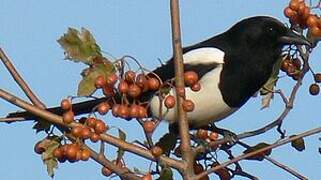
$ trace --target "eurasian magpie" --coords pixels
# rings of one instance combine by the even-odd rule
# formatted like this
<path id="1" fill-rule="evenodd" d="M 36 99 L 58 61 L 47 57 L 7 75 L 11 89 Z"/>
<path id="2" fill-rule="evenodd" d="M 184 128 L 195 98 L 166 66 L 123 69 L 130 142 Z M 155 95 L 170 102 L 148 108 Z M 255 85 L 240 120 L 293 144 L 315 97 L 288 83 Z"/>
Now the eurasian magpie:
<path id="1" fill-rule="evenodd" d="M 190 88 L 186 88 L 186 98 L 192 100 L 195 105 L 195 110 L 186 114 L 191 128 L 198 128 L 206 126 L 211 123 L 216 122 L 226 117 L 236 111 L 243 105 L 261 88 L 271 75 L 273 66 L 281 55 L 283 46 L 291 44 L 311 46 L 311 44 L 302 36 L 292 31 L 278 20 L 272 17 L 264 16 L 256 16 L 241 20 L 233 26 L 227 31 L 194 45 L 183 48 L 184 67 L 185 71 L 194 71 L 198 73 L 200 79 L 201 89 L 199 92 L 192 92 Z M 164 81 L 175 78 L 173 57 L 165 64 L 157 68 L 152 72 L 156 74 Z M 93 107 L 106 99 L 102 98 L 103 99 L 93 100 L 72 105 L 75 114 L 89 113 Z M 151 96 L 149 100 L 150 102 L 150 116 L 159 117 L 159 101 L 157 96 Z M 177 121 L 177 116 L 176 109 L 174 108 L 166 111 L 163 118 L 173 124 Z M 24 117 L 27 119 L 34 119 L 35 117 L 26 112 L 10 113 L 7 117 Z M 62 113 L 60 107 L 47 109 L 50 111 L 58 114 Z M 169 94 L 175 94 L 173 88 Z"/>

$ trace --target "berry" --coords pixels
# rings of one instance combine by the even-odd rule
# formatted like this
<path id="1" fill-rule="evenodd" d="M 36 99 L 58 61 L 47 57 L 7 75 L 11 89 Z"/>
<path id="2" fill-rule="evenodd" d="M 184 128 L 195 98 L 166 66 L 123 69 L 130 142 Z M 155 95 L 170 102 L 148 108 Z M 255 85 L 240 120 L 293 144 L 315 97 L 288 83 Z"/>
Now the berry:
<path id="1" fill-rule="evenodd" d="M 198 82 L 197 82 L 191 86 L 191 90 L 195 92 L 197 92 L 201 90 L 201 84 Z"/>
<path id="2" fill-rule="evenodd" d="M 119 115 L 119 112 L 120 104 L 114 104 L 112 108 L 112 115 L 116 117 L 120 116 Z"/>
<path id="3" fill-rule="evenodd" d="M 115 94 L 113 88 L 108 86 L 104 86 L 103 89 L 103 94 L 107 97 L 115 96 L 113 95 Z"/>
<path id="4" fill-rule="evenodd" d="M 102 87 L 106 86 L 107 83 L 105 77 L 101 75 L 97 77 L 95 81 L 95 86 L 98 90 L 98 88 L 104 88 Z"/>
<path id="5" fill-rule="evenodd" d="M 135 98 L 136 98 L 141 95 L 141 90 L 139 86 L 135 84 L 131 84 L 129 87 L 128 94 L 130 97 Z"/>
<path id="6" fill-rule="evenodd" d="M 67 124 L 69 124 L 73 122 L 74 120 L 74 115 L 73 111 L 68 111 L 64 113 L 63 114 L 63 122 Z"/>
<path id="7" fill-rule="evenodd" d="M 105 167 L 103 167 L 101 171 L 104 176 L 108 177 L 113 173 L 109 168 Z"/>
<path id="8" fill-rule="evenodd" d="M 176 93 L 181 97 L 185 97 L 185 88 L 184 87 L 180 88 L 176 87 Z"/>
<path id="9" fill-rule="evenodd" d="M 147 116 L 147 111 L 145 107 L 141 106 L 139 106 L 139 110 L 138 115 L 139 118 L 146 118 Z"/>
<path id="10" fill-rule="evenodd" d="M 81 136 L 83 139 L 87 139 L 91 137 L 92 132 L 91 132 L 90 128 L 86 127 L 84 127 L 83 129 L 82 127 Z"/>
<path id="11" fill-rule="evenodd" d="M 131 104 L 130 111 L 130 117 L 134 118 L 138 118 L 139 116 L 139 109 L 140 107 L 138 105 L 134 104 L 132 106 Z"/>
<path id="12" fill-rule="evenodd" d="M 129 86 L 127 82 L 123 80 L 118 84 L 118 89 L 120 93 L 124 93 L 124 94 L 128 92 L 129 88 Z"/>
<path id="13" fill-rule="evenodd" d="M 148 88 L 153 91 L 155 91 L 159 89 L 160 87 L 160 82 L 155 78 L 150 78 L 147 80 L 148 86 Z"/>
<path id="14" fill-rule="evenodd" d="M 43 154 L 41 153 L 45 152 L 46 149 L 43 147 L 42 142 L 43 141 L 40 141 L 36 143 L 34 147 L 34 151 L 38 154 Z"/>
<path id="15" fill-rule="evenodd" d="M 152 176 L 151 173 L 149 173 L 145 174 L 142 178 L 142 180 L 152 180 Z"/>
<path id="16" fill-rule="evenodd" d="M 311 28 L 311 35 L 315 37 L 320 37 L 321 35 L 321 29 L 319 27 L 315 26 Z"/>
<path id="17" fill-rule="evenodd" d="M 196 135 L 199 139 L 203 139 L 204 140 L 208 138 L 209 137 L 208 132 L 208 131 L 203 129 L 199 129 L 199 131 L 198 129 Z"/>
<path id="18" fill-rule="evenodd" d="M 168 95 L 165 99 L 165 104 L 166 108 L 168 108 L 169 109 L 174 107 L 175 105 L 175 101 L 176 103 L 175 98 L 173 95 Z"/>
<path id="19" fill-rule="evenodd" d="M 292 18 L 297 15 L 296 11 L 295 11 L 289 7 L 286 7 L 284 10 L 284 15 L 288 18 Z"/>
<path id="20" fill-rule="evenodd" d="M 78 150 L 77 147 L 70 145 L 69 144 L 68 148 L 67 148 L 65 153 L 68 160 L 76 161 L 75 160 L 77 159 L 77 154 Z"/>
<path id="21" fill-rule="evenodd" d="M 146 76 L 143 74 L 138 74 L 136 78 L 136 83 L 139 87 L 143 89 L 144 92 L 148 90 L 148 86 Z"/>
<path id="22" fill-rule="evenodd" d="M 72 128 L 71 132 L 73 136 L 77 138 L 77 137 L 81 137 L 82 133 L 82 131 L 83 127 L 81 126 L 76 126 Z"/>
<path id="23" fill-rule="evenodd" d="M 115 85 L 118 79 L 118 76 L 116 74 L 112 74 L 108 76 L 107 80 L 107 84 L 111 87 Z"/>
<path id="24" fill-rule="evenodd" d="M 88 149 L 83 149 L 81 152 L 81 158 L 79 158 L 83 161 L 85 161 L 89 160 L 91 153 Z"/>
<path id="25" fill-rule="evenodd" d="M 298 1 L 291 1 L 289 4 L 289 8 L 290 8 L 295 11 L 298 11 L 299 9 L 300 2 Z"/>
<path id="26" fill-rule="evenodd" d="M 72 105 L 69 99 L 64 99 L 62 100 L 60 105 L 61 105 L 62 110 L 67 111 L 71 109 L 72 107 Z"/>
<path id="27" fill-rule="evenodd" d="M 98 142 L 100 140 L 100 136 L 98 134 L 94 133 L 92 133 L 90 137 L 90 140 L 94 143 Z"/>
<path id="28" fill-rule="evenodd" d="M 189 112 L 193 111 L 195 107 L 194 103 L 190 100 L 187 99 L 183 101 L 182 106 L 184 111 Z"/>
<path id="29" fill-rule="evenodd" d="M 189 86 L 191 86 L 197 82 L 198 80 L 198 74 L 196 72 L 192 71 L 186 71 L 184 74 L 184 79 L 185 83 Z"/>
<path id="30" fill-rule="evenodd" d="M 209 136 L 209 139 L 212 141 L 216 141 L 218 138 L 218 133 L 215 132 L 211 132 Z"/>
<path id="31" fill-rule="evenodd" d="M 59 148 L 56 148 L 53 152 L 53 156 L 58 159 L 62 159 L 64 155 L 62 149 L 58 147 Z"/>
<path id="32" fill-rule="evenodd" d="M 107 127 L 105 123 L 101 120 L 97 120 L 94 130 L 95 130 L 95 133 L 100 134 L 105 133 L 107 131 Z"/>
<path id="33" fill-rule="evenodd" d="M 320 88 L 318 84 L 314 83 L 315 84 L 311 84 L 309 88 L 309 90 L 310 94 L 315 96 L 319 94 L 320 92 Z"/>
<path id="34" fill-rule="evenodd" d="M 321 83 L 321 73 L 316 73 L 318 74 L 315 74 L 314 78 L 315 82 L 320 83 Z"/>
<path id="35" fill-rule="evenodd" d="M 120 117 L 125 119 L 129 117 L 129 112 L 130 114 L 129 109 L 127 106 L 128 105 L 120 105 L 118 112 L 118 114 Z"/>
<path id="36" fill-rule="evenodd" d="M 281 65 L 281 69 L 282 71 L 287 72 L 287 70 L 289 66 L 289 65 L 291 62 L 289 58 L 285 58 L 282 62 Z"/>
<path id="37" fill-rule="evenodd" d="M 94 128 L 96 124 L 97 120 L 95 118 L 91 117 L 86 120 L 86 125 L 89 127 Z"/>
<path id="38" fill-rule="evenodd" d="M 316 15 L 309 15 L 306 21 L 307 26 L 311 28 L 314 27 L 318 26 L 318 19 Z"/>
<path id="39" fill-rule="evenodd" d="M 126 72 L 125 75 L 125 80 L 129 83 L 133 83 L 135 81 L 136 73 L 133 71 L 130 70 Z"/>
<path id="40" fill-rule="evenodd" d="M 103 102 L 101 103 L 100 103 L 97 110 L 100 115 L 104 115 L 107 114 L 110 108 L 110 106 L 107 102 Z"/>
<path id="41" fill-rule="evenodd" d="M 154 131 L 155 127 L 155 122 L 151 121 L 145 121 L 143 125 L 143 127 L 146 133 L 152 133 Z"/>
<path id="42" fill-rule="evenodd" d="M 161 156 L 162 152 L 163 154 L 163 149 L 162 151 L 161 147 L 157 146 L 154 146 L 151 150 L 152 155 L 157 158 L 157 157 Z"/>

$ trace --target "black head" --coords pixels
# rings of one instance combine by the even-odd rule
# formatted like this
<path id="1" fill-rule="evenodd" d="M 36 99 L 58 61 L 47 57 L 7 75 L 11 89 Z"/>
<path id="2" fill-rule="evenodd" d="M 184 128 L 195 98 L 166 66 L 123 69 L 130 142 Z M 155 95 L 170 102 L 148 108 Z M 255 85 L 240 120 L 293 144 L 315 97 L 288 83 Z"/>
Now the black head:
<path id="1" fill-rule="evenodd" d="M 258 16 L 249 18 L 243 20 L 234 25 L 227 33 L 233 35 L 232 39 L 235 39 L 235 42 L 241 43 L 246 46 L 250 48 L 256 48 L 260 47 L 266 50 L 273 49 L 277 48 L 277 49 L 281 48 L 285 45 L 290 44 L 311 45 L 303 36 L 299 35 L 292 31 L 282 23 L 278 20 L 274 18 L 266 16 Z"/>

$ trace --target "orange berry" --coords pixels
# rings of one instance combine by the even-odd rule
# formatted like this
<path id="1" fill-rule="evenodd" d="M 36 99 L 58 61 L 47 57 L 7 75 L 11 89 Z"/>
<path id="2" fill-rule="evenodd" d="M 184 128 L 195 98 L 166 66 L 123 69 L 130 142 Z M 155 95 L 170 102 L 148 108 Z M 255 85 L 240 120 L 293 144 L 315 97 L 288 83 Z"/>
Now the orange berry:
<path id="1" fill-rule="evenodd" d="M 193 102 L 191 100 L 185 99 L 182 104 L 183 110 L 187 112 L 190 112 L 194 110 L 195 106 Z"/>
<path id="2" fill-rule="evenodd" d="M 60 106 L 61 104 L 61 109 L 65 111 L 67 111 L 71 109 L 72 107 L 72 105 L 69 99 L 64 99 L 62 100 Z"/>
<path id="3" fill-rule="evenodd" d="M 83 128 L 82 129 L 81 134 L 81 138 L 86 139 L 90 138 L 92 133 L 90 128 L 86 127 L 85 127 Z"/>
<path id="4" fill-rule="evenodd" d="M 134 104 L 132 106 L 131 104 L 130 111 L 130 117 L 134 118 L 138 118 L 139 116 L 139 109 L 140 107 L 138 105 Z"/>
<path id="5" fill-rule="evenodd" d="M 103 89 L 103 94 L 107 97 L 115 96 L 114 95 L 115 93 L 112 87 L 108 86 L 104 86 Z"/>
<path id="6" fill-rule="evenodd" d="M 73 136 L 77 138 L 77 137 L 81 137 L 83 127 L 81 126 L 76 126 L 72 128 L 71 132 Z"/>
<path id="7" fill-rule="evenodd" d="M 152 180 L 152 176 L 151 173 L 149 173 L 145 174 L 142 178 L 142 180 Z"/>
<path id="8" fill-rule="evenodd" d="M 123 80 L 119 82 L 121 83 L 118 84 L 118 89 L 120 93 L 124 93 L 124 94 L 128 92 L 129 88 L 129 86 L 127 82 Z"/>
<path id="9" fill-rule="evenodd" d="M 139 110 L 138 117 L 141 118 L 146 118 L 147 116 L 147 111 L 145 107 L 141 106 L 139 106 Z"/>
<path id="10" fill-rule="evenodd" d="M 108 76 L 107 80 L 107 84 L 111 87 L 115 85 L 118 79 L 118 76 L 116 74 L 112 74 Z"/>
<path id="11" fill-rule="evenodd" d="M 101 75 L 97 77 L 95 81 L 95 87 L 98 88 L 104 88 L 102 87 L 106 86 L 107 83 L 105 77 Z"/>
<path id="12" fill-rule="evenodd" d="M 73 111 L 66 111 L 68 112 L 64 112 L 63 115 L 63 122 L 67 124 L 69 124 L 73 122 L 74 120 L 74 115 Z"/>
<path id="13" fill-rule="evenodd" d="M 143 91 L 147 90 L 148 88 L 146 76 L 143 74 L 138 74 L 136 77 L 136 83 L 139 87 L 143 89 Z"/>
<path id="14" fill-rule="evenodd" d="M 161 148 L 162 147 L 156 146 L 154 146 L 151 150 L 152 155 L 157 158 L 158 157 L 162 155 L 163 151 Z"/>
<path id="15" fill-rule="evenodd" d="M 194 84 L 198 81 L 198 74 L 196 72 L 192 71 L 186 71 L 184 74 L 184 78 L 185 84 L 189 85 L 187 86 L 192 86 Z"/>
<path id="16" fill-rule="evenodd" d="M 125 119 L 129 117 L 129 112 L 130 114 L 129 109 L 127 105 L 120 105 L 118 112 L 118 114 L 120 117 Z"/>
<path id="17" fill-rule="evenodd" d="M 42 142 L 43 141 L 40 141 L 36 143 L 34 147 L 34 151 L 38 154 L 43 154 L 41 153 L 45 152 L 46 149 L 43 147 Z"/>
<path id="18" fill-rule="evenodd" d="M 94 129 L 97 134 L 102 134 L 106 132 L 107 131 L 107 127 L 105 123 L 101 120 L 97 120 L 96 124 Z"/>
<path id="19" fill-rule="evenodd" d="M 83 149 L 81 152 L 81 158 L 79 158 L 83 161 L 85 161 L 89 160 L 91 153 L 88 149 Z"/>
<path id="20" fill-rule="evenodd" d="M 110 108 L 110 106 L 107 102 L 103 102 L 101 103 L 100 103 L 97 110 L 100 115 L 104 115 L 107 114 Z"/>
<path id="21" fill-rule="evenodd" d="M 112 108 L 112 115 L 116 117 L 120 116 L 119 115 L 119 112 L 120 104 L 114 104 Z"/>
<path id="22" fill-rule="evenodd" d="M 92 133 L 90 137 L 90 140 L 94 143 L 98 142 L 100 140 L 100 136 L 98 134 L 94 133 Z"/>
<path id="23" fill-rule="evenodd" d="M 211 132 L 209 136 L 209 139 L 212 141 L 216 141 L 217 140 L 219 136 L 218 133 L 215 132 Z"/>
<path id="24" fill-rule="evenodd" d="M 297 15 L 296 11 L 292 10 L 290 7 L 286 7 L 284 10 L 284 14 L 287 18 L 291 18 Z"/>
<path id="25" fill-rule="evenodd" d="M 159 89 L 160 87 L 160 83 L 158 79 L 154 78 L 150 78 L 147 80 L 148 86 L 148 88 L 153 91 L 155 91 Z"/>
<path id="26" fill-rule="evenodd" d="M 62 149 L 58 147 L 59 148 L 56 148 L 53 152 L 53 156 L 58 159 L 62 159 L 64 155 Z"/>
<path id="27" fill-rule="evenodd" d="M 91 117 L 86 120 L 86 125 L 89 127 L 94 128 L 96 124 L 96 120 L 97 121 L 95 118 Z"/>
<path id="28" fill-rule="evenodd" d="M 155 127 L 155 122 L 151 121 L 145 121 L 143 125 L 143 127 L 146 133 L 152 133 L 154 131 Z"/>
<path id="29" fill-rule="evenodd" d="M 68 160 L 72 160 L 73 161 L 77 159 L 77 154 L 78 150 L 75 146 L 71 146 L 72 145 L 68 146 L 68 147 L 65 153 L 66 153 L 66 158 L 67 156 Z"/>
<path id="30" fill-rule="evenodd" d="M 141 90 L 139 86 L 135 84 L 131 84 L 129 87 L 128 94 L 130 97 L 135 98 L 136 98 L 141 95 L 142 90 Z"/>
<path id="31" fill-rule="evenodd" d="M 174 107 L 175 105 L 175 101 L 176 103 L 175 97 L 172 95 L 168 95 L 165 99 L 165 103 L 164 101 L 166 108 L 168 108 L 169 109 Z"/>
<path id="32" fill-rule="evenodd" d="M 298 10 L 297 11 L 299 15 L 303 15 L 306 7 L 305 3 L 299 3 Z"/>
<path id="33" fill-rule="evenodd" d="M 130 70 L 126 72 L 125 75 L 125 80 L 129 83 L 133 83 L 135 81 L 136 73 L 133 71 Z"/>
<path id="34" fill-rule="evenodd" d="M 321 35 L 321 29 L 319 27 L 315 26 L 311 28 L 311 35 L 315 37 L 320 37 Z"/>
<path id="35" fill-rule="evenodd" d="M 315 15 L 309 15 L 306 21 L 307 26 L 311 28 L 314 27 L 318 26 L 318 17 Z"/>
<path id="36" fill-rule="evenodd" d="M 201 84 L 198 82 L 197 82 L 191 86 L 191 90 L 195 92 L 197 92 L 201 90 Z"/>
<path id="37" fill-rule="evenodd" d="M 314 83 L 315 84 L 311 84 L 309 88 L 309 91 L 311 95 L 315 96 L 319 94 L 320 92 L 320 86 L 318 84 Z"/>

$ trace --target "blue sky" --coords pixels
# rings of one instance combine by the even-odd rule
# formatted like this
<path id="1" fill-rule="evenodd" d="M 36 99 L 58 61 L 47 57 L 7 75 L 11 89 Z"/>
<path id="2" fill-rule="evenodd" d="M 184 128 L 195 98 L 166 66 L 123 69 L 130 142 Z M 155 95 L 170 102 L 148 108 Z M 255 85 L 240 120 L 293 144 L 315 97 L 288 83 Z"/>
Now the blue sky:
<path id="1" fill-rule="evenodd" d="M 69 95 L 75 95 L 80 72 L 86 66 L 63 60 L 63 51 L 55 41 L 70 27 L 78 28 L 85 27 L 91 31 L 103 50 L 117 57 L 127 54 L 134 56 L 142 62 L 146 68 L 152 69 L 158 65 L 158 57 L 164 61 L 172 55 L 169 7 L 168 1 L 126 1 L 122 0 L 68 1 L 59 0 L 53 1 L 35 1 L 1 0 L 0 5 L 0 45 L 8 54 L 19 71 L 34 91 L 47 106 L 57 105 L 61 99 Z M 181 13 L 182 39 L 185 46 L 190 45 L 224 31 L 242 18 L 257 15 L 268 15 L 276 17 L 285 22 L 283 15 L 283 10 L 288 0 L 270 1 L 250 0 L 252 1 L 203 0 L 201 1 L 181 1 Z M 33 146 L 36 141 L 44 137 L 44 133 L 36 135 L 31 129 L 33 123 L 18 123 L 10 125 L 0 124 L 0 131 L 1 153 L 0 170 L 1 178 L 6 180 L 27 179 L 49 179 L 40 157 L 33 152 Z M 295 134 L 321 125 L 320 96 L 314 97 L 308 95 L 308 86 L 312 81 L 312 76 L 308 75 L 298 95 L 294 110 L 290 114 L 285 121 L 284 126 L 289 134 Z M 231 129 L 236 132 L 242 132 L 260 127 L 276 118 L 283 109 L 283 105 L 280 98 L 276 97 L 269 109 L 260 111 L 260 98 L 252 98 L 242 109 L 218 124 L 219 126 Z M 317 150 L 321 144 L 317 136 L 306 138 L 306 151 L 302 152 L 295 151 L 288 145 L 274 150 L 272 157 L 294 168 L 311 179 L 319 178 L 320 156 Z M 84 180 L 93 179 L 105 179 L 100 174 L 100 166 L 92 161 L 82 163 L 60 165 L 56 173 L 55 179 L 67 180 L 72 179 Z M 263 162 L 241 162 L 245 170 L 263 179 L 296 179 L 282 170 L 265 161 Z M 0 87 L 26 99 L 4 67 L 0 65 Z M 107 117 L 106 121 L 112 125 L 118 126 L 129 132 L 130 140 L 142 138 L 142 132 L 138 133 L 136 123 L 124 123 L 120 120 Z M 277 137 L 275 130 L 258 137 L 249 139 L 246 142 L 254 144 L 259 141 L 274 142 Z M 317 73 L 321 71 L 320 51 L 317 47 L 311 58 L 311 65 Z M 148 163 L 130 155 L 126 157 L 130 167 L 138 166 L 144 169 L 148 168 Z M 0 116 L 5 116 L 6 112 L 17 110 L 17 108 L 0 99 Z M 287 94 L 294 83 L 289 78 L 283 78 L 279 85 Z M 155 136 L 164 133 L 167 124 L 163 124 Z M 113 151 L 112 147 L 107 146 L 107 150 Z M 113 157 L 111 153 L 107 157 Z"/>

